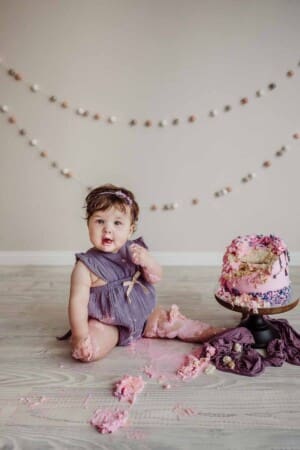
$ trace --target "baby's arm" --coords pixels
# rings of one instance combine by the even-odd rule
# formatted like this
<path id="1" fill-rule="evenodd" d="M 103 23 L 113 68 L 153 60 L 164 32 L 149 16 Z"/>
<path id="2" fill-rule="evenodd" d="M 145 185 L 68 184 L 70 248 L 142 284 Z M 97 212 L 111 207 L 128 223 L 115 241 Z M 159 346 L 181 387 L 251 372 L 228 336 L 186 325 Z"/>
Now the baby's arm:
<path id="1" fill-rule="evenodd" d="M 132 257 L 132 261 L 137 265 L 141 266 L 145 278 L 149 283 L 154 284 L 161 280 L 162 276 L 162 267 L 158 263 L 148 251 L 148 250 L 141 246 L 137 244 L 132 244 L 130 247 Z"/>
<path id="2" fill-rule="evenodd" d="M 73 270 L 71 277 L 71 282 L 69 304 L 69 318 L 72 334 L 72 354 L 74 358 L 79 359 L 92 357 L 91 345 L 88 330 L 88 305 L 91 283 L 90 273 L 86 266 L 80 261 L 78 261 Z"/>

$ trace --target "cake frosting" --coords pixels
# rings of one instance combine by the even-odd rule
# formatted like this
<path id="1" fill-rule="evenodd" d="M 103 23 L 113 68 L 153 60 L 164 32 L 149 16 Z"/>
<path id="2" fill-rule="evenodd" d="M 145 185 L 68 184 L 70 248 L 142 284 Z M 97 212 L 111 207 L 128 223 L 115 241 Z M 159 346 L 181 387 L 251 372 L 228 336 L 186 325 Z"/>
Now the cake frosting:
<path id="1" fill-rule="evenodd" d="M 277 306 L 285 304 L 289 302 L 291 298 L 291 287 L 288 268 L 289 262 L 289 256 L 287 247 L 281 239 L 273 235 L 247 235 L 245 236 L 240 236 L 233 240 L 227 248 L 223 258 L 223 265 L 220 280 L 220 284 L 217 294 L 219 297 L 235 305 L 247 307 L 255 311 L 259 308 Z"/>
<path id="2" fill-rule="evenodd" d="M 99 432 L 103 434 L 112 433 L 116 431 L 121 427 L 125 426 L 127 422 L 129 414 L 128 411 L 119 409 L 113 410 L 101 409 L 97 409 L 94 414 L 90 421 L 91 425 L 93 425 Z"/>
<path id="3" fill-rule="evenodd" d="M 145 384 L 141 376 L 134 376 L 126 375 L 116 383 L 114 389 L 114 395 L 121 401 L 126 401 L 132 404 L 135 402 L 137 394 L 139 394 L 144 388 Z"/>

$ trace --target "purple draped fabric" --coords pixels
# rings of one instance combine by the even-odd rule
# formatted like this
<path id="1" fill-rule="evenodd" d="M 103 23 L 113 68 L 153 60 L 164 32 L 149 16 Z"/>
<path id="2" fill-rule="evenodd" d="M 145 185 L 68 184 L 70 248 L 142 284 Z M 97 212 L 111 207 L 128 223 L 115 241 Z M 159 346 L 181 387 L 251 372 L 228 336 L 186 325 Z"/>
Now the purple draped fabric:
<path id="1" fill-rule="evenodd" d="M 285 361 L 292 364 L 300 365 L 300 336 L 289 324 L 285 319 L 272 319 L 268 318 L 268 320 L 276 329 L 279 333 L 280 337 L 270 341 L 266 348 L 266 356 L 264 357 L 252 347 L 254 340 L 253 336 L 249 330 L 244 327 L 240 327 L 228 330 L 214 337 L 204 344 L 202 353 L 206 353 L 206 348 L 209 344 L 214 347 L 216 351 L 211 360 L 215 365 L 217 369 L 246 376 L 254 376 L 258 375 L 264 371 L 265 367 L 272 366 L 282 366 Z"/>

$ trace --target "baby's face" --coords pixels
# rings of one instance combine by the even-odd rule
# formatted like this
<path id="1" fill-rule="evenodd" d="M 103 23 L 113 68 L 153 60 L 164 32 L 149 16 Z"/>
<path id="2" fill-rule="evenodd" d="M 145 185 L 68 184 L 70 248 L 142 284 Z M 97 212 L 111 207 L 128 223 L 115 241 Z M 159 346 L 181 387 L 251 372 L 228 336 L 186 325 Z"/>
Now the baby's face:
<path id="1" fill-rule="evenodd" d="M 133 226 L 131 220 L 130 208 L 126 206 L 126 211 L 125 213 L 114 207 L 112 207 L 104 211 L 96 211 L 90 218 L 88 222 L 88 227 L 90 240 L 94 247 L 105 252 L 116 253 L 126 242 L 132 233 L 133 231 Z"/>

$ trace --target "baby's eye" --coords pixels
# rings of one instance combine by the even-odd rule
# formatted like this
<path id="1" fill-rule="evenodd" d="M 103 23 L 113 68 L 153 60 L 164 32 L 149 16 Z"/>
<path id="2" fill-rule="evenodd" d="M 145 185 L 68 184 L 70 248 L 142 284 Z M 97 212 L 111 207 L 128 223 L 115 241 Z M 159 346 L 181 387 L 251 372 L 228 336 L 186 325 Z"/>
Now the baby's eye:
<path id="1" fill-rule="evenodd" d="M 120 226 L 118 225 L 122 225 L 122 222 L 120 221 L 115 221 L 115 225 Z"/>
<path id="2" fill-rule="evenodd" d="M 100 219 L 97 219 L 97 223 L 102 224 L 104 223 L 104 220 Z"/>

